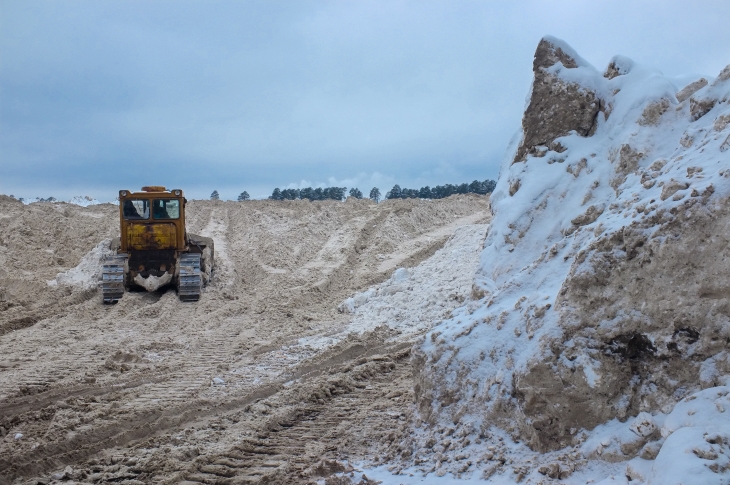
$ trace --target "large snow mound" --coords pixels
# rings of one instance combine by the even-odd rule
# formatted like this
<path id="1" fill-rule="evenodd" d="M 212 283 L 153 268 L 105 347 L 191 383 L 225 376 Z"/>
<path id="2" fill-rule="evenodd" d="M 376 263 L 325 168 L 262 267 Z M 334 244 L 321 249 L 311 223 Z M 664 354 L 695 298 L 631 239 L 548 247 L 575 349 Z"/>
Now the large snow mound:
<path id="1" fill-rule="evenodd" d="M 541 453 L 584 445 L 593 429 L 613 421 L 626 423 L 642 413 L 652 416 L 670 413 L 684 397 L 725 383 L 730 367 L 726 352 L 730 335 L 730 67 L 711 82 L 700 80 L 685 88 L 657 71 L 617 55 L 603 74 L 581 59 L 562 41 L 546 37 L 538 48 L 534 65 L 535 77 L 521 132 L 506 156 L 491 201 L 494 214 L 474 283 L 473 297 L 428 334 L 415 353 L 418 404 L 422 418 L 434 428 L 450 425 L 480 436 L 496 425 L 512 438 Z M 676 430 L 667 435 L 645 437 L 640 445 L 624 447 L 608 461 L 631 460 L 650 444 L 660 450 L 657 461 L 678 452 L 666 447 Z M 704 431 L 680 431 L 688 446 L 705 447 Z M 666 483 L 666 467 L 656 462 L 655 470 L 642 478 L 650 483 Z M 727 463 L 721 454 L 703 463 L 722 472 Z"/>

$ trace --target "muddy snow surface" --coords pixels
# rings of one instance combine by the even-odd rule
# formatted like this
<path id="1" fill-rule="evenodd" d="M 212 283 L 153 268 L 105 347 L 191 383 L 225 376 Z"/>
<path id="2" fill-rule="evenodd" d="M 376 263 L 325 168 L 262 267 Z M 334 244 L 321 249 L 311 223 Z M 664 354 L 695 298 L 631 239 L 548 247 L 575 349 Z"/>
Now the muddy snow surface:
<path id="1" fill-rule="evenodd" d="M 108 203 L 82 207 L 66 203 L 22 203 L 0 195 L 0 483 L 376 483 L 358 463 L 380 463 L 407 434 L 414 410 L 411 348 L 424 333 L 468 299 L 491 216 L 488 197 L 468 195 L 435 200 L 317 202 L 299 201 L 191 201 L 188 206 L 188 230 L 215 239 L 216 263 L 213 280 L 198 303 L 180 303 L 174 291 L 127 293 L 117 305 L 103 306 L 98 288 L 99 269 L 111 238 L 118 234 L 117 206 Z"/>

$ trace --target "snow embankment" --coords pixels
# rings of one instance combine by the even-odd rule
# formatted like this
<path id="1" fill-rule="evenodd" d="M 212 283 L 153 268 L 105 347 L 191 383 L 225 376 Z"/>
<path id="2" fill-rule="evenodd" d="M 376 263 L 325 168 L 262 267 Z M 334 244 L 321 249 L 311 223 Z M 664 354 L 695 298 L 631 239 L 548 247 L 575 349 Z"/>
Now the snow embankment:
<path id="1" fill-rule="evenodd" d="M 730 363 L 725 353 L 730 334 L 730 65 L 716 79 L 679 87 L 657 71 L 616 56 L 602 74 L 560 40 L 546 37 L 537 48 L 534 64 L 535 77 L 520 136 L 514 140 L 491 199 L 494 215 L 474 283 L 474 300 L 463 305 L 430 332 L 416 354 L 417 398 L 422 417 L 435 430 L 456 425 L 459 436 L 482 442 L 502 433 L 542 454 L 562 451 L 562 479 L 575 472 L 603 469 L 590 460 L 631 463 L 641 455 L 651 463 L 637 472 L 637 480 L 655 484 L 686 483 L 668 475 L 671 461 L 693 467 L 697 455 L 713 477 L 727 476 L 727 456 L 721 452 L 692 451 L 727 446 L 730 436 L 718 428 L 721 438 L 708 438 L 710 430 L 691 423 L 706 422 L 716 405 L 698 406 L 691 416 L 659 432 L 645 436 L 613 454 L 592 453 L 586 446 L 606 422 L 628 422 L 642 413 L 659 420 L 661 415 L 681 416 L 680 403 L 699 401 L 706 395 L 725 392 Z M 445 450 L 438 457 L 439 467 L 459 473 L 478 470 L 478 461 L 449 461 L 455 451 Z M 501 473 L 506 466 L 503 461 L 491 473 Z M 429 440 L 432 433 L 426 430 L 418 439 Z M 531 464 L 520 475 L 530 475 Z M 669 446 L 681 439 L 684 446 Z"/>
<path id="2" fill-rule="evenodd" d="M 451 238 L 432 257 L 415 267 L 397 269 L 388 280 L 363 292 L 357 294 L 341 303 L 338 309 L 342 312 L 353 313 L 353 318 L 347 330 L 362 333 L 383 326 L 391 328 L 403 336 L 419 334 L 446 318 L 469 297 L 488 225 L 464 225 L 457 229 Z"/>

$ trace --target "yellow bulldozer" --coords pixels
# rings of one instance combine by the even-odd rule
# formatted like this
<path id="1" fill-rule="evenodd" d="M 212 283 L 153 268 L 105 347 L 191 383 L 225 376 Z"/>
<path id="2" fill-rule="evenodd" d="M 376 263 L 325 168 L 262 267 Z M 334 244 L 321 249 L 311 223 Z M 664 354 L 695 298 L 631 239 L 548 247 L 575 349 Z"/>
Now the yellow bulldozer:
<path id="1" fill-rule="evenodd" d="M 123 297 L 125 290 L 140 286 L 150 292 L 169 286 L 175 286 L 181 301 L 198 301 L 203 288 L 211 278 L 214 264 L 214 244 L 212 239 L 187 233 L 185 223 L 185 212 L 186 200 L 181 189 L 168 190 L 161 186 L 146 186 L 139 192 L 119 190 L 120 237 L 112 241 L 111 249 L 115 253 L 103 262 L 102 283 L 103 303 L 115 303 Z"/>

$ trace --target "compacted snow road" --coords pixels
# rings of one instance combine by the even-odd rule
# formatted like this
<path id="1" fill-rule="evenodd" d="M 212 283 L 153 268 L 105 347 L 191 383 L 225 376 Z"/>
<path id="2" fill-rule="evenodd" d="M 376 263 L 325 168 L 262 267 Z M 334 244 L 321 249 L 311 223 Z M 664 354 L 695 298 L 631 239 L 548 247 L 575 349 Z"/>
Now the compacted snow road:
<path id="1" fill-rule="evenodd" d="M 433 322 L 409 319 L 405 295 L 417 292 L 433 321 L 449 314 L 470 292 L 470 277 L 461 270 L 443 270 L 456 260 L 475 267 L 490 216 L 488 197 L 468 195 L 439 200 L 357 201 L 338 202 L 190 201 L 188 212 L 190 231 L 216 239 L 216 267 L 213 281 L 198 303 L 180 303 L 174 292 L 129 293 L 115 306 L 102 306 L 94 273 L 104 249 L 99 243 L 117 234 L 116 206 L 105 204 L 83 208 L 68 204 L 37 203 L 26 206 L 0 195 L 0 483 L 47 483 L 53 480 L 131 483 L 310 483 L 339 471 L 347 461 L 381 461 L 400 452 L 396 445 L 413 410 L 410 347 Z"/>

